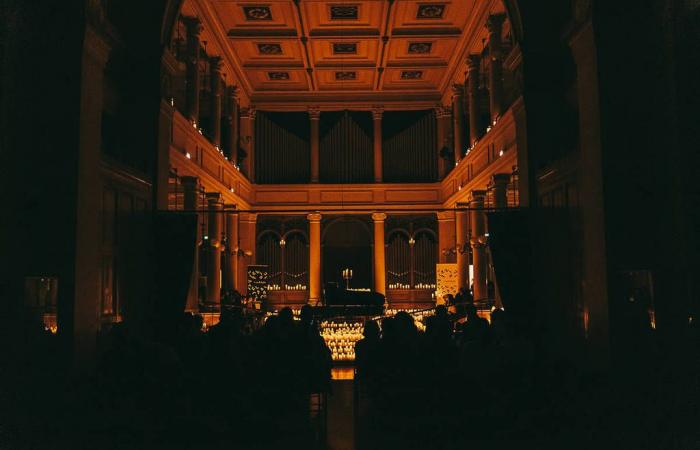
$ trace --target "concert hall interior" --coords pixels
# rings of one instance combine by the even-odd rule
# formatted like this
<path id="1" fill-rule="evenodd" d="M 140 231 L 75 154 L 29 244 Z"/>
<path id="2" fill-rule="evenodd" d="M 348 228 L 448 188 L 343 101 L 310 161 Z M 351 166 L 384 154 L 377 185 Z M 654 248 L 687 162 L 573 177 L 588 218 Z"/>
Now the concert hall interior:
<path id="1" fill-rule="evenodd" d="M 4 0 L 0 8 L 2 192 L 7 196 L 0 224 L 3 259 L 0 314 L 0 448 L 269 448 L 340 449 L 573 448 L 700 448 L 700 338 L 697 333 L 700 259 L 700 130 L 695 122 L 700 98 L 700 2 L 694 0 L 77 0 Z"/>

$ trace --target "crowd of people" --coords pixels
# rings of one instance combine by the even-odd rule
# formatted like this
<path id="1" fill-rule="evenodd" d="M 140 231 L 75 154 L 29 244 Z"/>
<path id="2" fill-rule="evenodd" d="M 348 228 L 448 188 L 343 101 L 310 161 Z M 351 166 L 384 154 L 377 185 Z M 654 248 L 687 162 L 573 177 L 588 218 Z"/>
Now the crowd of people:
<path id="1" fill-rule="evenodd" d="M 59 443 L 76 440 L 70 433 L 93 437 L 101 448 L 134 448 L 134 442 L 154 448 L 193 448 L 204 445 L 239 443 L 243 448 L 309 448 L 320 443 L 318 424 L 311 419 L 309 397 L 316 393 L 333 394 L 331 379 L 331 354 L 321 335 L 311 307 L 304 306 L 297 321 L 288 307 L 262 321 L 234 306 L 222 309 L 219 323 L 204 332 L 202 316 L 186 314 L 149 332 L 118 322 L 98 342 L 100 356 L 90 384 L 73 384 L 59 380 L 56 365 L 65 358 L 56 353 L 56 336 L 39 331 L 38 323 L 27 344 L 17 345 L 12 358 L 17 370 L 14 391 L 4 391 L 3 401 L 13 413 L 5 423 L 22 422 L 31 428 L 20 436 L 39 436 Z M 661 416 L 678 417 L 673 411 L 650 408 L 649 402 L 666 401 L 671 397 L 660 391 L 654 358 L 641 350 L 630 370 L 616 372 L 641 381 L 606 382 L 585 375 L 571 362 L 579 357 L 561 358 L 547 352 L 552 342 L 543 340 L 540 333 L 499 308 L 492 311 L 487 322 L 469 300 L 435 308 L 435 314 L 425 319 L 425 332 L 419 331 L 413 317 L 405 312 L 364 323 L 364 337 L 356 345 L 356 448 L 460 448 L 471 442 L 496 442 L 541 443 L 543 439 L 579 437 L 574 443 L 567 441 L 567 448 L 587 448 L 592 443 L 607 439 L 612 425 L 617 436 L 642 426 L 652 430 Z M 649 437 L 634 435 L 636 445 Z"/>

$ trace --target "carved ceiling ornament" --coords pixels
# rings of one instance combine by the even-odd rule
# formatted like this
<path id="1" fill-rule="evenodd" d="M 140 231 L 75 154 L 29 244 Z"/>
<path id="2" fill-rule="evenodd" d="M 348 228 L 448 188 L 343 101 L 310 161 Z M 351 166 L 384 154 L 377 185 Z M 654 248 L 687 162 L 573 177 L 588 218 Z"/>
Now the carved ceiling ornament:
<path id="1" fill-rule="evenodd" d="M 432 47 L 432 42 L 410 42 L 408 45 L 408 54 L 430 54 Z"/>
<path id="2" fill-rule="evenodd" d="M 271 71 L 273 72 L 268 72 L 268 77 L 270 80 L 277 81 L 286 81 L 290 80 L 290 76 L 289 72 L 281 71 Z"/>
<path id="3" fill-rule="evenodd" d="M 357 79 L 357 72 L 353 71 L 339 71 L 335 72 L 335 79 L 339 81 L 353 81 Z"/>
<path id="4" fill-rule="evenodd" d="M 423 71 L 419 70 L 411 70 L 409 71 L 402 71 L 400 77 L 403 80 L 417 80 L 422 79 L 423 75 Z"/>
<path id="5" fill-rule="evenodd" d="M 343 42 L 337 43 L 332 43 L 332 48 L 333 54 L 357 54 L 357 43 L 353 42 L 352 43 L 348 42 Z"/>
<path id="6" fill-rule="evenodd" d="M 272 20 L 272 15 L 269 6 L 261 5 L 256 6 L 244 6 L 242 7 L 246 20 L 251 21 L 268 21 Z"/>
<path id="7" fill-rule="evenodd" d="M 445 10 L 446 4 L 428 3 L 430 4 L 419 4 L 416 17 L 418 19 L 442 19 Z"/>
<path id="8" fill-rule="evenodd" d="M 357 20 L 359 16 L 359 5 L 330 5 L 329 14 L 330 20 Z"/>
<path id="9" fill-rule="evenodd" d="M 283 53 L 282 49 L 281 44 L 277 43 L 257 43 L 258 52 L 262 55 L 282 55 Z"/>

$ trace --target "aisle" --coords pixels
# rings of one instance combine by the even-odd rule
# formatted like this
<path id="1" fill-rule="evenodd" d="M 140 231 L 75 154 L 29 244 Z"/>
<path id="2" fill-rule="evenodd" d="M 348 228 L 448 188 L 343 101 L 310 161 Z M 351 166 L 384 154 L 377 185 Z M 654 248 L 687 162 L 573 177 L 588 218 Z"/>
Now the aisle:
<path id="1" fill-rule="evenodd" d="M 328 397 L 328 423 L 327 446 L 328 450 L 355 450 L 355 436 L 353 410 L 353 380 L 332 380 L 333 395 Z"/>

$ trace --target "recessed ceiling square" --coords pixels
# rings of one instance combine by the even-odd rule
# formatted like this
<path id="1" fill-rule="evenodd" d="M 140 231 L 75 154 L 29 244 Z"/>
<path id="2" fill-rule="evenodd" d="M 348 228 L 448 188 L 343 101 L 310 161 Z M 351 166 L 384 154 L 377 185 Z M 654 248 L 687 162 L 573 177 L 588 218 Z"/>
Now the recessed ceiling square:
<path id="1" fill-rule="evenodd" d="M 272 16 L 270 8 L 268 6 L 260 5 L 258 6 L 244 6 L 242 7 L 246 20 L 253 21 L 272 21 Z"/>
<path id="2" fill-rule="evenodd" d="M 272 72 L 268 72 L 268 77 L 270 80 L 277 81 L 286 81 L 290 80 L 290 77 L 289 72 L 279 71 L 274 71 Z"/>
<path id="3" fill-rule="evenodd" d="M 257 43 L 258 52 L 263 55 L 282 55 L 283 53 L 282 49 L 281 44 L 277 43 Z"/>
<path id="4" fill-rule="evenodd" d="M 332 49 L 334 54 L 357 54 L 357 43 L 339 42 L 341 43 L 332 43 Z"/>
<path id="5" fill-rule="evenodd" d="M 430 54 L 432 47 L 432 42 L 410 42 L 408 46 L 408 54 Z"/>
<path id="6" fill-rule="evenodd" d="M 439 4 L 431 3 L 429 4 L 419 4 L 417 12 L 417 19 L 441 19 L 443 16 L 446 4 Z"/>
<path id="7" fill-rule="evenodd" d="M 423 73 L 423 71 L 416 70 L 412 70 L 410 71 L 402 71 L 400 77 L 403 80 L 415 80 L 422 79 Z"/>
<path id="8" fill-rule="evenodd" d="M 338 71 L 336 72 L 335 73 L 335 79 L 339 81 L 357 80 L 357 72 L 353 71 Z"/>
<path id="9" fill-rule="evenodd" d="M 331 5 L 329 10 L 330 20 L 357 20 L 359 11 L 358 5 Z"/>

